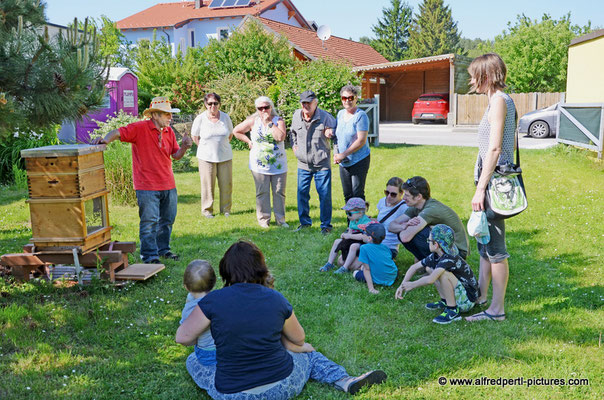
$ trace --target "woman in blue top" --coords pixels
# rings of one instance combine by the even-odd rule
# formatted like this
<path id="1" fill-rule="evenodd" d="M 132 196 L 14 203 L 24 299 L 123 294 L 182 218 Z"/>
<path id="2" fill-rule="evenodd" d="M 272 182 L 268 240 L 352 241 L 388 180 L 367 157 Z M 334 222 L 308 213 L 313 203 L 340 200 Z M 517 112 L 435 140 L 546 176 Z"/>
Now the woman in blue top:
<path id="1" fill-rule="evenodd" d="M 217 365 L 211 366 L 202 366 L 193 352 L 187 359 L 186 366 L 196 384 L 203 389 L 214 399 L 274 400 L 279 399 L 289 399 L 298 395 L 309 378 L 332 385 L 341 390 L 353 394 L 365 385 L 380 383 L 387 378 L 383 371 L 371 371 L 358 377 L 350 377 L 343 367 L 328 359 L 305 342 L 305 334 L 293 311 L 292 306 L 282 294 L 265 286 L 269 274 L 262 252 L 252 242 L 240 241 L 231 246 L 220 261 L 219 272 L 224 284 L 223 288 L 209 293 L 199 301 L 199 305 L 177 330 L 176 341 L 187 346 L 195 344 L 198 336 L 209 328 L 215 341 Z"/>
<path id="2" fill-rule="evenodd" d="M 364 191 L 366 178 L 370 165 L 370 151 L 367 140 L 369 121 L 367 114 L 357 106 L 358 89 L 352 85 L 347 85 L 342 88 L 340 93 L 344 109 L 338 112 L 336 132 L 337 146 L 334 156 L 334 162 L 340 166 L 340 175 L 345 201 L 356 196 L 365 199 Z"/>

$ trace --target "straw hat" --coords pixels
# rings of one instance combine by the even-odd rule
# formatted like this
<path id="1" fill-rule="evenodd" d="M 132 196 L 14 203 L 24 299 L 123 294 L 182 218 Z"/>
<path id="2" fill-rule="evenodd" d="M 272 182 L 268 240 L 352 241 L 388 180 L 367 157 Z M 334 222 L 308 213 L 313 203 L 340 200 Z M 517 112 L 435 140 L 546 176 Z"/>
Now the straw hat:
<path id="1" fill-rule="evenodd" d="M 156 97 L 152 99 L 149 109 L 148 107 L 143 113 L 144 116 L 149 117 L 152 112 L 158 112 L 179 113 L 181 110 L 177 108 L 171 108 L 171 104 L 169 100 L 165 97 Z"/>

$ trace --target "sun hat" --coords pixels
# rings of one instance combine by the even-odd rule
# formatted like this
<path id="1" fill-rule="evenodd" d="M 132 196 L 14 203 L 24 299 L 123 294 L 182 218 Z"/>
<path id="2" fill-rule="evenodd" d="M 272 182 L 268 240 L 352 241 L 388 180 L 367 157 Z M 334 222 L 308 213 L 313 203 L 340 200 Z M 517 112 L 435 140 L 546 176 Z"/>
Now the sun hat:
<path id="1" fill-rule="evenodd" d="M 346 204 L 342 209 L 347 211 L 355 209 L 366 209 L 366 205 L 365 201 L 361 198 L 357 197 L 353 197 L 348 200 Z"/>
<path id="2" fill-rule="evenodd" d="M 315 94 L 312 90 L 306 90 L 300 94 L 300 102 L 310 102 L 315 99 L 317 98 Z"/>
<path id="3" fill-rule="evenodd" d="M 149 117 L 152 112 L 158 112 L 179 113 L 180 109 L 176 108 L 172 108 L 169 100 L 165 97 L 156 97 L 152 99 L 150 106 L 143 113 L 144 116 Z"/>
<path id="4" fill-rule="evenodd" d="M 432 240 L 438 243 L 442 250 L 447 254 L 452 256 L 456 256 L 460 253 L 454 242 L 455 240 L 454 231 L 448 226 L 444 224 L 438 224 L 433 227 L 431 231 Z"/>
<path id="5" fill-rule="evenodd" d="M 365 232 L 375 240 L 377 240 L 381 242 L 385 237 L 386 235 L 386 231 L 384 225 L 378 222 L 373 222 L 375 223 L 369 223 L 365 228 Z"/>

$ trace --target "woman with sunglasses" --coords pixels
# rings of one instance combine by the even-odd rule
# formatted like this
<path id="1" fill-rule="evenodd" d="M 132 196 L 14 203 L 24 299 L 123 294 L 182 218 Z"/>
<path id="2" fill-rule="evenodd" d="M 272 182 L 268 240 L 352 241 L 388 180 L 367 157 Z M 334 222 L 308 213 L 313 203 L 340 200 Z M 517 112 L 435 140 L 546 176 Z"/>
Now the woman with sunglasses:
<path id="1" fill-rule="evenodd" d="M 220 212 L 226 216 L 230 215 L 232 202 L 232 161 L 233 155 L 230 141 L 233 135 L 233 125 L 229 115 L 220 110 L 221 99 L 217 93 L 207 93 L 204 98 L 205 111 L 196 117 L 192 126 L 192 137 L 197 146 L 198 165 L 201 185 L 201 207 L 202 215 L 207 218 L 213 218 L 214 187 L 217 179 L 220 196 Z"/>
<path id="2" fill-rule="evenodd" d="M 285 122 L 276 112 L 272 100 L 264 95 L 255 100 L 256 112 L 234 128 L 233 133 L 239 140 L 246 142 L 250 149 L 249 166 L 255 182 L 256 192 L 256 212 L 259 225 L 264 228 L 268 228 L 271 216 L 271 210 L 270 193 L 272 189 L 273 209 L 277 225 L 284 227 L 289 227 L 285 220 L 285 194 L 287 170 L 287 161 L 284 143 L 286 136 Z M 250 136 L 245 135 L 250 131 Z"/>
<path id="3" fill-rule="evenodd" d="M 403 180 L 398 177 L 391 177 L 388 181 L 384 191 L 385 197 L 379 200 L 377 206 L 378 214 L 377 218 L 379 222 L 383 224 L 386 230 L 386 236 L 382 243 L 388 247 L 392 254 L 392 258 L 396 259 L 399 249 L 400 241 L 395 233 L 388 231 L 389 224 L 403 214 L 407 208 L 407 206 L 402 198 L 404 192 L 403 187 Z"/>
<path id="4" fill-rule="evenodd" d="M 366 113 L 357 107 L 358 89 L 352 85 L 347 85 L 342 88 L 340 93 L 344 109 L 338 112 L 336 132 L 337 145 L 334 156 L 334 162 L 340 166 L 340 176 L 345 200 L 355 197 L 365 198 L 364 190 L 366 177 L 370 166 L 370 151 L 367 139 L 369 124 L 369 119 Z"/>

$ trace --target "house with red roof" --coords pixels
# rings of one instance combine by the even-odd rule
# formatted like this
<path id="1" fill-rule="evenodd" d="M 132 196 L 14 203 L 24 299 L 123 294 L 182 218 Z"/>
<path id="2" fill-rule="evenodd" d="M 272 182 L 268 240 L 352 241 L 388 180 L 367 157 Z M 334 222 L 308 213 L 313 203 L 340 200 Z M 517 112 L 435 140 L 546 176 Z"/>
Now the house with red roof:
<path id="1" fill-rule="evenodd" d="M 128 41 L 135 43 L 142 39 L 151 39 L 155 29 L 158 38 L 162 36 L 171 44 L 173 55 L 179 47 L 183 51 L 190 47 L 205 47 L 211 38 L 218 39 L 228 38 L 230 32 L 238 26 L 246 16 L 254 16 L 296 27 L 309 30 L 313 28 L 297 9 L 290 0 L 197 0 L 193 1 L 182 1 L 157 4 L 140 12 L 118 21 L 117 26 L 125 36 Z"/>
<path id="2" fill-rule="evenodd" d="M 350 40 L 335 36 L 331 36 L 326 40 L 322 41 L 317 35 L 316 31 L 304 28 L 294 26 L 262 17 L 257 17 L 249 15 L 243 19 L 240 26 L 244 26 L 252 21 L 258 21 L 268 32 L 285 37 L 292 48 L 295 57 L 301 60 L 307 60 L 326 59 L 343 62 L 354 67 L 388 62 L 389 61 L 373 48 L 371 46 Z"/>
<path id="3" fill-rule="evenodd" d="M 257 21 L 269 32 L 286 38 L 290 44 L 294 55 L 299 59 L 305 60 L 326 59 L 341 61 L 354 67 L 370 64 L 376 64 L 388 62 L 381 54 L 368 45 L 335 36 L 323 41 L 318 38 L 315 24 L 305 19 L 290 0 L 198 0 L 158 4 L 117 22 L 117 26 L 131 43 L 135 43 L 142 39 L 151 39 L 154 31 L 158 37 L 163 36 L 171 44 L 174 55 L 179 47 L 183 51 L 190 47 L 202 47 L 208 44 L 210 39 L 227 39 L 232 30 L 237 29 L 252 21 Z"/>

